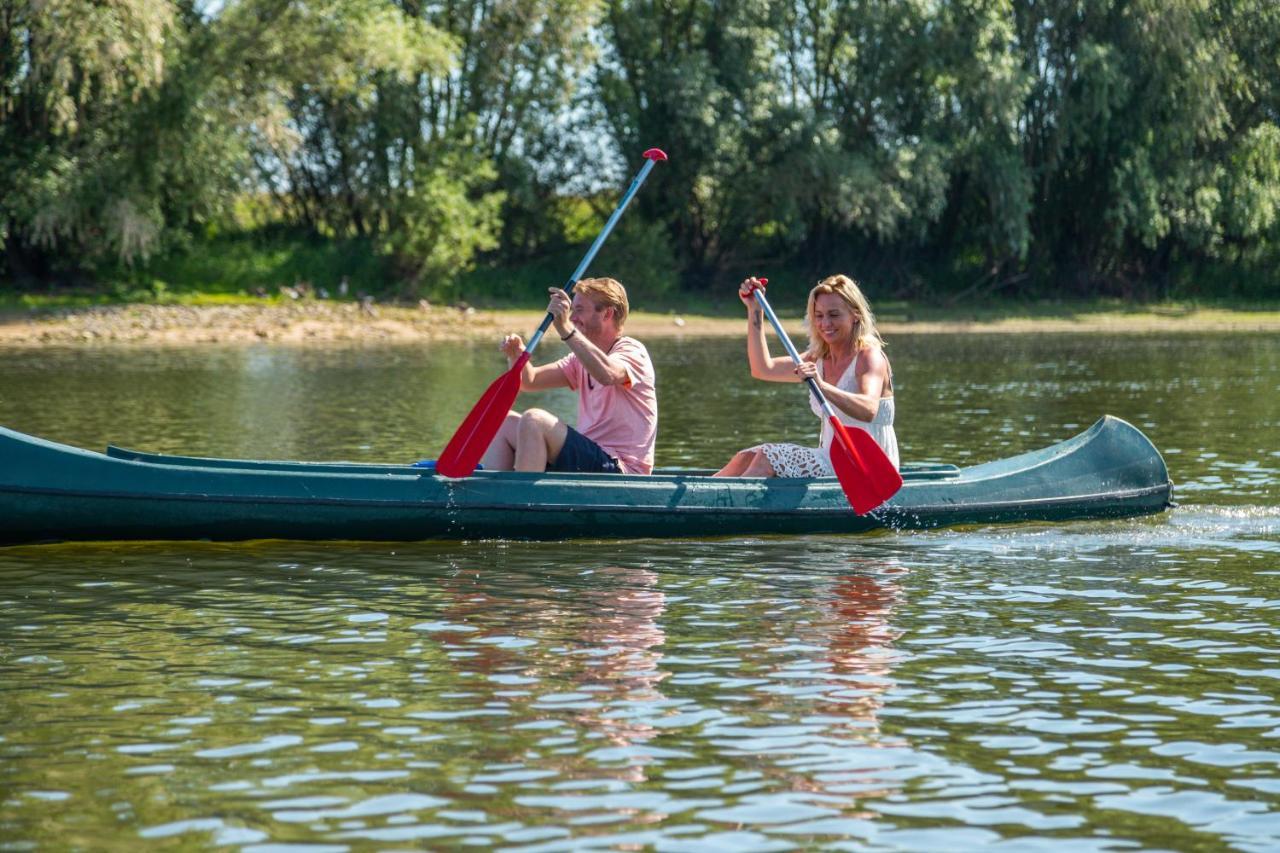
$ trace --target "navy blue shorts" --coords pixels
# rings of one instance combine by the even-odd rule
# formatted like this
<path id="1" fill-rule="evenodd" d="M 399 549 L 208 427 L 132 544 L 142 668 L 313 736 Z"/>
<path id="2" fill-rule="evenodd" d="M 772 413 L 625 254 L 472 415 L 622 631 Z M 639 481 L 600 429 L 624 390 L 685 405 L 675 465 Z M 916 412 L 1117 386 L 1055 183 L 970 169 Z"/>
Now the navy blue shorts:
<path id="1" fill-rule="evenodd" d="M 622 473 L 617 459 L 609 456 L 600 446 L 571 427 L 567 426 L 567 433 L 565 441 L 555 461 L 548 464 L 547 470 L 558 472 L 608 473 Z"/>

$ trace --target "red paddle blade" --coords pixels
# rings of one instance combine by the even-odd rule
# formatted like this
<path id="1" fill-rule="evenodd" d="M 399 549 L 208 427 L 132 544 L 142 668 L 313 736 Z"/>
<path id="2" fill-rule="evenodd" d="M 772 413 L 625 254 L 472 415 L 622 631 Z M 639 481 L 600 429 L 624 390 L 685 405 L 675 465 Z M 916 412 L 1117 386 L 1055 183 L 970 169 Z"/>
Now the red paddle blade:
<path id="1" fill-rule="evenodd" d="M 496 435 L 519 392 L 521 371 L 530 357 L 524 352 L 511 368 L 492 383 L 457 430 L 437 461 L 436 472 L 444 476 L 458 478 L 470 476 Z"/>
<path id="2" fill-rule="evenodd" d="M 894 495 L 901 488 L 903 481 L 899 472 L 872 436 L 862 429 L 849 430 L 834 416 L 831 420 L 836 437 L 831 446 L 831 458 L 834 470 L 851 505 L 857 514 L 863 515 L 878 507 Z"/>

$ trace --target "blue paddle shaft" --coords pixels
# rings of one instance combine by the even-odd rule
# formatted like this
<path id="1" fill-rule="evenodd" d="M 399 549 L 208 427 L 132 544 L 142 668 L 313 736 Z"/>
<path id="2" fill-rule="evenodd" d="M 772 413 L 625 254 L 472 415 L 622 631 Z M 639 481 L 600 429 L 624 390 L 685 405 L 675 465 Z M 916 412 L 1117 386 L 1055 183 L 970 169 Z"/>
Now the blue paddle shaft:
<path id="1" fill-rule="evenodd" d="M 754 297 L 757 303 L 761 307 L 794 363 L 798 366 L 803 361 L 777 317 L 767 299 L 762 288 L 757 288 L 754 292 Z M 836 418 L 835 413 L 818 386 L 815 377 L 806 377 L 805 381 L 823 409 L 824 413 L 830 418 Z"/>
<path id="2" fill-rule="evenodd" d="M 607 221 L 602 231 L 597 237 L 569 279 L 564 289 L 570 295 L 574 287 L 594 258 L 630 202 L 646 179 L 658 160 L 648 159 L 634 178 L 630 186 Z M 537 346 L 555 317 L 549 310 L 541 324 L 526 346 L 525 351 L 531 354 Z"/>

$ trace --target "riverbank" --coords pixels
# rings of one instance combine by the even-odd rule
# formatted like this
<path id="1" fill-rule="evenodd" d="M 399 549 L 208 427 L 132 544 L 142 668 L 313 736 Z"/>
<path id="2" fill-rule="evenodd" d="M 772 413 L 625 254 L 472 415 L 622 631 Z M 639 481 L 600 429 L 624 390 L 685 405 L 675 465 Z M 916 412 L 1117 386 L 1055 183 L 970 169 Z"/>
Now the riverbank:
<path id="1" fill-rule="evenodd" d="M 14 308 L 0 314 L 0 346 L 17 347 L 107 345 L 188 346 L 192 345 L 269 343 L 304 345 L 490 340 L 510 331 L 526 335 L 543 319 L 541 310 L 479 309 L 465 305 L 439 306 L 423 302 L 413 306 L 303 299 L 289 302 L 200 305 L 121 304 L 34 311 Z M 962 312 L 940 308 L 891 307 L 880 314 L 884 335 L 946 333 L 998 334 L 1011 333 L 1175 333 L 1179 331 L 1280 331 L 1280 310 L 1251 310 L 1171 305 L 1136 306 L 1047 304 L 1027 307 L 996 307 Z M 627 331 L 640 338 L 741 335 L 743 326 L 740 314 L 640 312 L 628 319 Z"/>

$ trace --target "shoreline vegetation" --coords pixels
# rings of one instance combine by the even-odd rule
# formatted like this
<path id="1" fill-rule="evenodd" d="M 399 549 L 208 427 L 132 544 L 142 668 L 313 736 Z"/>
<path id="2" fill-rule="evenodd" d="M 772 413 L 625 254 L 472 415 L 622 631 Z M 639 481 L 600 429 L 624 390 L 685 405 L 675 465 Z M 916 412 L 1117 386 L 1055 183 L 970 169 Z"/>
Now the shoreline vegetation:
<path id="1" fill-rule="evenodd" d="M 670 156 L 648 179 L 591 269 L 618 271 L 648 307 L 680 305 L 753 273 L 793 271 L 809 281 L 840 270 L 873 287 L 872 301 L 965 306 L 977 300 L 1280 300 L 1280 75 L 1275 74 L 1280 18 L 1275 0 L 1054 3 L 788 3 L 646 2 L 411 3 L 406 0 L 114 0 L 110 3 L 10 0 L 0 18 L 0 308 L 10 291 L 90 291 L 124 304 L 219 287 L 274 297 L 280 283 L 417 301 L 525 304 L 568 271 L 603 228 L 646 149 L 657 146 Z"/>
<path id="2" fill-rule="evenodd" d="M 185 304 L 126 303 L 37 308 L 0 304 L 0 347 L 86 346 L 308 345 L 325 346 L 495 340 L 512 331 L 527 337 L 544 317 L 543 309 L 522 307 L 479 308 L 465 304 L 439 305 L 422 300 L 415 305 L 302 298 L 285 301 L 247 298 L 239 301 L 189 302 Z M 1124 304 L 1113 300 L 1081 303 L 1049 302 L 954 308 L 888 302 L 877 313 L 885 337 L 901 334 L 1133 334 L 1195 332 L 1280 331 L 1280 305 L 1201 305 L 1185 303 Z M 640 339 L 679 337 L 731 337 L 743 334 L 743 318 L 737 303 L 634 311 L 625 330 Z M 785 322 L 799 331 L 800 319 L 784 315 Z"/>

